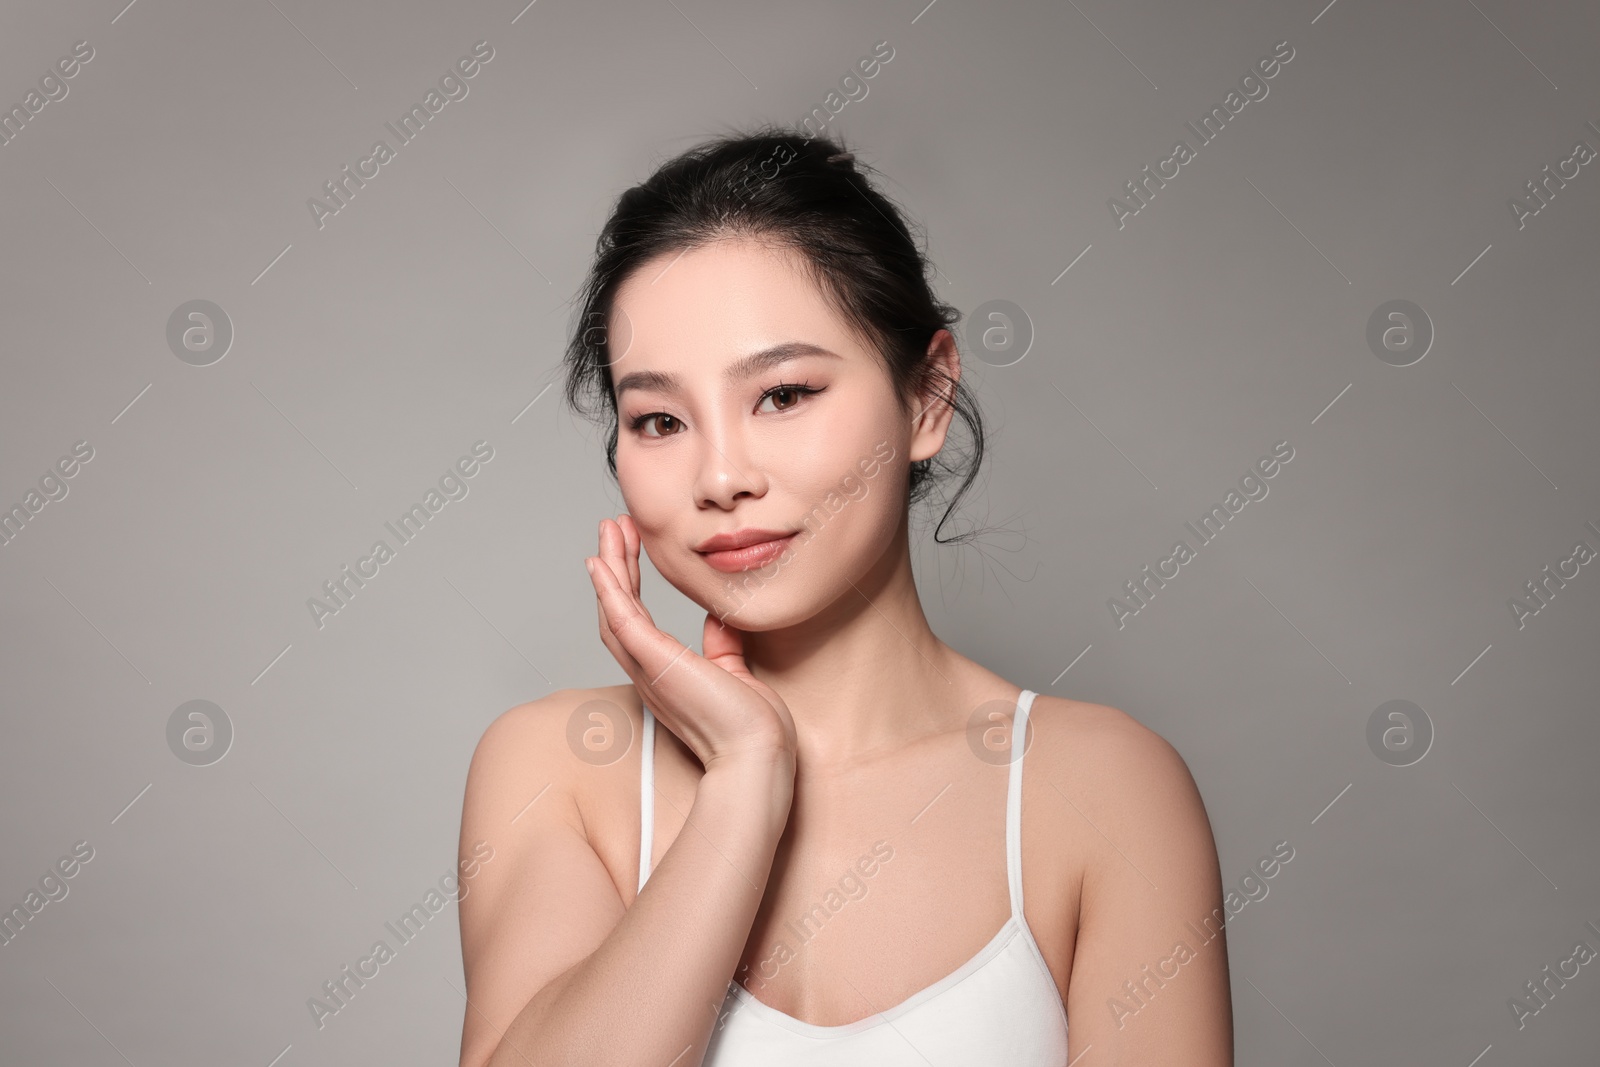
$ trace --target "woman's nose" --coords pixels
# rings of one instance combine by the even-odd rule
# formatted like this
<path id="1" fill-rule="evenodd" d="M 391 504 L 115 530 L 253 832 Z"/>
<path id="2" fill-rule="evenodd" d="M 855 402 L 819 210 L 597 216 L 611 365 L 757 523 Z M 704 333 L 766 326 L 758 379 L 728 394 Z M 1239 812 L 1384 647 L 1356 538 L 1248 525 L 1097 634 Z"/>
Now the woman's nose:
<path id="1" fill-rule="evenodd" d="M 742 495 L 760 495 L 764 490 L 764 481 L 742 433 L 735 428 L 713 428 L 700 432 L 697 447 L 696 498 L 699 503 L 728 509 Z"/>

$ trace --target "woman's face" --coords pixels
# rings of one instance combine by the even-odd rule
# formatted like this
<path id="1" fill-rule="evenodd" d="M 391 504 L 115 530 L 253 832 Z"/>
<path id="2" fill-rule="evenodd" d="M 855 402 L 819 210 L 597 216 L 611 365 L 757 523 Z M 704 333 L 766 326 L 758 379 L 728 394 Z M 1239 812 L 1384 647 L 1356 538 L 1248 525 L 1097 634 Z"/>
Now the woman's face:
<path id="1" fill-rule="evenodd" d="M 619 412 L 617 466 L 620 489 L 651 561 L 674 586 L 708 611 L 741 630 L 760 631 L 791 625 L 812 617 L 848 591 L 885 555 L 903 519 L 909 462 L 934 454 L 942 443 L 949 412 L 907 413 L 897 401 L 887 370 L 802 271 L 795 253 L 744 239 L 726 239 L 680 254 L 661 255 L 634 272 L 619 289 L 612 312 L 610 373 Z M 765 532 L 766 542 L 740 552 L 716 551 L 713 537 Z"/>

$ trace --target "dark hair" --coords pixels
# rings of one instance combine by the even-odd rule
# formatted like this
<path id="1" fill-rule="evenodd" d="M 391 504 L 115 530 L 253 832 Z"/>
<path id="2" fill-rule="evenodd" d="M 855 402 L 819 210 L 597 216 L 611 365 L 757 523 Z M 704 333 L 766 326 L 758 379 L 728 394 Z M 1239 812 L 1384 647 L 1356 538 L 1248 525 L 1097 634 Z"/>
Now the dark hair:
<path id="1" fill-rule="evenodd" d="M 907 506 L 926 498 L 942 471 L 962 476 L 934 533 L 936 543 L 967 540 L 971 533 L 941 541 L 937 533 L 977 475 L 985 445 L 981 414 L 965 381 L 955 381 L 929 364 L 926 350 L 938 329 L 952 329 L 961 317 L 959 310 L 938 300 L 928 277 L 932 270 L 897 207 L 868 181 L 867 168 L 836 137 L 808 136 L 767 125 L 755 131 L 708 140 L 663 163 L 645 181 L 621 193 L 596 242 L 596 259 L 578 296 L 583 303 L 565 355 L 567 403 L 579 414 L 606 419 L 608 467 L 616 477 L 617 407 L 609 373 L 608 326 L 616 292 L 630 274 L 655 255 L 693 249 L 730 236 L 768 240 L 797 252 L 807 271 L 842 316 L 870 342 L 884 362 L 903 409 L 931 384 L 936 403 L 949 403 L 971 433 L 970 451 L 952 450 L 949 437 L 938 455 L 910 464 Z"/>

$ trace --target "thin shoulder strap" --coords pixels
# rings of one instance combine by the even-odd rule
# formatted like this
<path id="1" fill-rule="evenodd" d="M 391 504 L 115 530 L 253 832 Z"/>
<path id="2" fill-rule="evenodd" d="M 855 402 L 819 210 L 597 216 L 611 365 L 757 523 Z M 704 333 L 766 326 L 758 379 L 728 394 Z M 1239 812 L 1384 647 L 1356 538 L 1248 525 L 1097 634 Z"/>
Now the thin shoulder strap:
<path id="1" fill-rule="evenodd" d="M 1007 876 L 1010 893 L 1012 915 L 1019 921 L 1025 921 L 1023 910 L 1023 888 L 1021 864 L 1021 830 L 1022 766 L 1025 749 L 1028 717 L 1035 694 L 1033 690 L 1023 689 L 1019 695 L 1012 728 L 1006 821 Z"/>
<path id="2" fill-rule="evenodd" d="M 655 719 L 648 707 L 641 704 L 643 711 L 643 719 L 640 787 L 641 835 L 638 890 L 642 890 L 649 875 L 653 840 L 653 758 Z"/>

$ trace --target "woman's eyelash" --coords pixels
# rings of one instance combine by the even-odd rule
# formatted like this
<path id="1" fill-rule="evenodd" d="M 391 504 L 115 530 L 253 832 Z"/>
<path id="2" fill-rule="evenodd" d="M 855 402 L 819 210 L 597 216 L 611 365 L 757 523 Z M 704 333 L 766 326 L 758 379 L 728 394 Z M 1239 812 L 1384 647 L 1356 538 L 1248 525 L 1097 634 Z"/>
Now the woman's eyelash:
<path id="1" fill-rule="evenodd" d="M 790 392 L 805 396 L 817 394 L 824 391 L 825 387 L 814 387 L 808 382 L 790 382 L 777 384 L 764 392 L 759 399 L 763 403 L 770 397 L 777 393 Z M 635 431 L 639 431 L 653 419 L 659 417 L 676 418 L 669 413 L 658 411 L 639 415 L 629 421 L 630 428 Z"/>
<path id="2" fill-rule="evenodd" d="M 808 383 L 781 383 L 763 393 L 761 397 L 762 402 L 775 394 L 782 392 L 793 392 L 803 396 L 821 393 L 821 388 L 813 387 Z"/>

